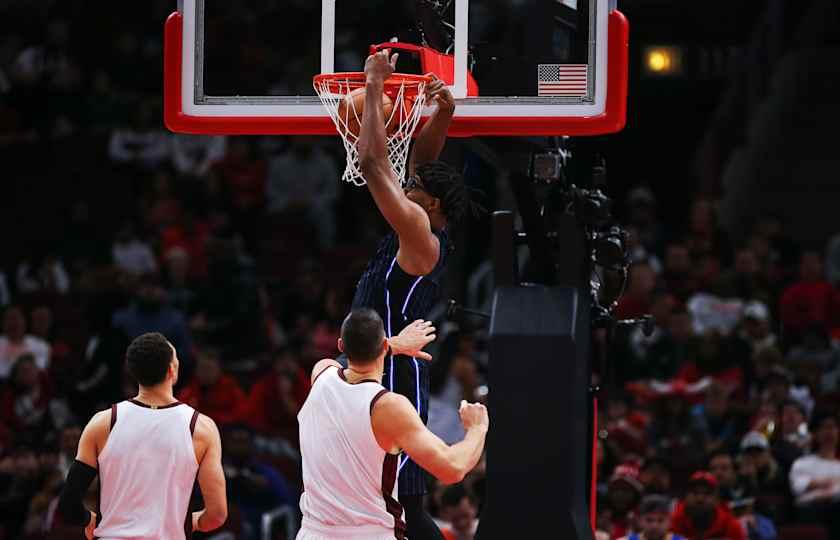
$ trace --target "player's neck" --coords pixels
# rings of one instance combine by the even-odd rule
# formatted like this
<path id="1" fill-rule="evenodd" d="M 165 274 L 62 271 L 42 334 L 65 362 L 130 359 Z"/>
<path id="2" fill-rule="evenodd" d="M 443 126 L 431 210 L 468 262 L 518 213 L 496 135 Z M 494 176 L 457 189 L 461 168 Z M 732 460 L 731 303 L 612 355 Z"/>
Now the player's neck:
<path id="1" fill-rule="evenodd" d="M 360 367 L 354 365 L 350 365 L 345 372 L 345 376 L 348 382 L 353 383 L 365 380 L 381 381 L 383 374 L 383 367 L 377 363 L 373 365 Z"/>
<path id="2" fill-rule="evenodd" d="M 176 400 L 174 396 L 173 390 L 171 385 L 160 385 L 153 387 L 140 387 L 137 395 L 134 399 L 147 405 L 154 406 L 165 406 L 174 403 Z"/>

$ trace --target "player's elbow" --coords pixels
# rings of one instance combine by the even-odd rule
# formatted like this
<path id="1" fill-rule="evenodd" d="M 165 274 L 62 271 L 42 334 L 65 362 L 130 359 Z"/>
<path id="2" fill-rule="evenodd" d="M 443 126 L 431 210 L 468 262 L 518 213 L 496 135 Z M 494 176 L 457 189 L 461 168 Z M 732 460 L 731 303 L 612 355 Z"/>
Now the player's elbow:
<path id="1" fill-rule="evenodd" d="M 452 470 L 442 474 L 438 478 L 441 484 L 446 485 L 450 485 L 459 483 L 463 480 L 465 476 L 464 472 L 454 468 Z"/>
<path id="2" fill-rule="evenodd" d="M 227 508 L 224 506 L 212 509 L 208 508 L 206 511 L 202 521 L 202 526 L 208 531 L 216 530 L 224 525 L 228 516 Z"/>
<path id="3" fill-rule="evenodd" d="M 464 467 L 459 466 L 456 460 L 450 458 L 446 464 L 446 466 L 441 469 L 436 476 L 441 483 L 445 485 L 449 485 L 458 483 L 462 481 L 468 472 Z"/>

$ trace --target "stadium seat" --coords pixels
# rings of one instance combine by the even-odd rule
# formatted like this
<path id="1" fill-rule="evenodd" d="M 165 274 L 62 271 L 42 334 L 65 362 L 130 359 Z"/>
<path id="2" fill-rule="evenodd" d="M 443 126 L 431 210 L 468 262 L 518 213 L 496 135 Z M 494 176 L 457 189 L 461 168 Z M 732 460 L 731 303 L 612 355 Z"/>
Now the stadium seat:
<path id="1" fill-rule="evenodd" d="M 817 525 L 809 525 L 802 524 L 798 525 L 790 525 L 779 528 L 777 540 L 829 540 L 829 535 L 824 527 Z"/>

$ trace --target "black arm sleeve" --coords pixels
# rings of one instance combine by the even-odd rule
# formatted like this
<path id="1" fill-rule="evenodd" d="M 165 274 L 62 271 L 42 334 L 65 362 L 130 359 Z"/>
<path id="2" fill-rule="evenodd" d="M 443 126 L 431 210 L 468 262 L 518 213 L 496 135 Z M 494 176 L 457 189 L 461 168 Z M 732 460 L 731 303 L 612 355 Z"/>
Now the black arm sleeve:
<path id="1" fill-rule="evenodd" d="M 91 519 L 90 513 L 85 507 L 82 502 L 88 488 L 98 474 L 97 469 L 75 459 L 70 469 L 65 483 L 61 493 L 57 509 L 65 524 L 77 526 L 87 526 Z"/>

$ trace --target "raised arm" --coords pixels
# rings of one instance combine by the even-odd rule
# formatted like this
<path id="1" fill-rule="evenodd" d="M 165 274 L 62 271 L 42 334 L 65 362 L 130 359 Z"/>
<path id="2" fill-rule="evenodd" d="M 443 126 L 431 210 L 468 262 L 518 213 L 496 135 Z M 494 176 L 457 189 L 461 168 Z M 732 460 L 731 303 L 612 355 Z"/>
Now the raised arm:
<path id="1" fill-rule="evenodd" d="M 433 79 L 426 89 L 429 101 L 436 103 L 436 109 L 421 129 L 415 140 L 409 159 L 408 175 L 413 175 L 418 165 L 437 160 L 445 144 L 448 130 L 452 120 L 456 106 L 454 98 L 444 82 L 431 72 L 429 76 Z"/>
<path id="2" fill-rule="evenodd" d="M 387 152 L 385 123 L 382 105 L 382 94 L 384 90 L 384 82 L 394 71 L 397 55 L 390 56 L 390 50 L 383 50 L 368 57 L 365 64 L 366 82 L 365 104 L 362 116 L 358 145 L 360 166 L 368 187 L 378 208 L 393 229 L 407 245 L 421 257 L 427 257 L 437 260 L 439 245 L 436 237 L 432 233 L 428 215 L 421 207 L 407 198 L 393 174 Z"/>
<path id="3" fill-rule="evenodd" d="M 478 462 L 482 453 L 489 422 L 486 408 L 482 405 L 462 403 L 460 413 L 466 432 L 465 439 L 450 447 L 425 427 L 412 404 L 404 396 L 389 392 L 376 402 L 372 411 L 371 420 L 375 436 L 381 447 L 391 453 L 401 450 L 408 454 L 415 462 L 445 484 L 458 483 Z"/>

